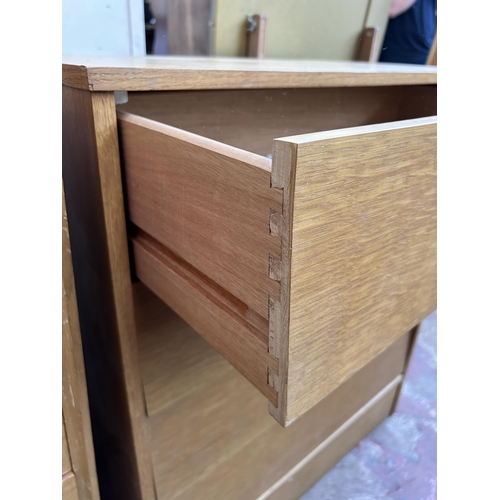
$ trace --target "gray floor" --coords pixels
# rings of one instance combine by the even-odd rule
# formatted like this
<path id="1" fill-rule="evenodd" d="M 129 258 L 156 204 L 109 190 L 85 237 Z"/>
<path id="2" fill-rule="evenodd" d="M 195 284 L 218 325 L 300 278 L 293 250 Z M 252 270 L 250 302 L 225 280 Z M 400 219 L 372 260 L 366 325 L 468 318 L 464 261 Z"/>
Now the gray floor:
<path id="1" fill-rule="evenodd" d="M 437 325 L 437 315 L 434 313 L 424 320 L 403 388 L 397 411 L 356 447 L 312 488 L 302 496 L 301 500 L 371 500 L 376 499 L 399 500 L 436 500 L 436 417 Z"/>

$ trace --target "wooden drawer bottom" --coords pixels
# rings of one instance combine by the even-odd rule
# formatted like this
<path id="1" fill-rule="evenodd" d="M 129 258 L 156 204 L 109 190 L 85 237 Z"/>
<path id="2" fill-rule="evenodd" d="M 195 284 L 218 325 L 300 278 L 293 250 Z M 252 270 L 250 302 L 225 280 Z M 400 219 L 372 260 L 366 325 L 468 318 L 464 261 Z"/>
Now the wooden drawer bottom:
<path id="1" fill-rule="evenodd" d="M 147 406 L 151 453 L 158 500 L 232 499 L 251 500 L 258 498 L 293 498 L 299 496 L 389 414 L 409 349 L 410 334 L 404 335 L 307 413 L 285 429 L 268 415 L 266 398 L 187 324 L 141 283 L 137 283 L 134 288 L 141 374 Z"/>

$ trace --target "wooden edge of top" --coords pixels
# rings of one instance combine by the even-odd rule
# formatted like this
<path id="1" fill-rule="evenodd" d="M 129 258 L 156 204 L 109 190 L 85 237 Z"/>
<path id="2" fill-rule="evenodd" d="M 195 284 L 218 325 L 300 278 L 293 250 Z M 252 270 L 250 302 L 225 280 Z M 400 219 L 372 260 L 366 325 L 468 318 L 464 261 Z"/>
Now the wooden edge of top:
<path id="1" fill-rule="evenodd" d="M 265 65 L 254 65 L 247 63 L 243 57 L 242 62 L 217 58 L 211 60 L 165 58 L 164 64 L 158 59 L 152 59 L 151 64 L 145 59 L 146 63 L 134 65 L 131 57 L 122 63 L 119 61 L 106 66 L 104 59 L 99 65 L 63 63 L 63 85 L 93 91 L 150 91 L 173 90 L 287 88 L 411 85 L 437 84 L 437 71 L 435 67 L 424 66 L 392 65 L 377 63 L 323 61 L 303 61 L 263 60 Z"/>
<path id="2" fill-rule="evenodd" d="M 330 131 L 317 132 L 273 139 L 277 141 L 287 142 L 300 145 L 307 143 L 315 142 L 357 135 L 364 135 L 370 133 L 380 132 L 434 124 L 437 124 L 437 116 L 426 117 L 403 120 L 392 122 L 339 129 L 330 130 Z"/>
<path id="3" fill-rule="evenodd" d="M 94 90 L 91 84 L 90 84 L 88 72 L 86 66 L 80 66 L 68 64 L 62 64 L 62 81 L 63 85 L 70 87 L 87 90 Z"/>

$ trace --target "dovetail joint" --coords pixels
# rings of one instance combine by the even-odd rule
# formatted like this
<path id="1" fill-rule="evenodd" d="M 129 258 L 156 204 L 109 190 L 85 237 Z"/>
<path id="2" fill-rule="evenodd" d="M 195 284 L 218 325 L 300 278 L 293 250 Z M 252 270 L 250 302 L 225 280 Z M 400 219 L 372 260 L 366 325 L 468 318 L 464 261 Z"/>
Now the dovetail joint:
<path id="1" fill-rule="evenodd" d="M 268 274 L 270 278 L 276 281 L 281 281 L 281 275 L 282 277 L 281 268 L 281 258 L 273 256 L 274 255 L 269 254 L 269 272 Z"/>
<path id="2" fill-rule="evenodd" d="M 280 237 L 282 236 L 282 227 L 283 217 L 281 213 L 277 212 L 271 208 L 269 216 L 269 229 L 270 235 Z"/>

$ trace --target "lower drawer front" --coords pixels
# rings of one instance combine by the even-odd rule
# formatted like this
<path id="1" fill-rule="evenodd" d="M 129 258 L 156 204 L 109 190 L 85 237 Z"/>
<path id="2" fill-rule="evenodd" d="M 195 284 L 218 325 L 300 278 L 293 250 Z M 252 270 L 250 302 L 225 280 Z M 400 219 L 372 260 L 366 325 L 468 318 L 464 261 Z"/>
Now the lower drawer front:
<path id="1" fill-rule="evenodd" d="M 257 499 L 260 500 L 288 500 L 297 498 L 311 487 L 338 462 L 360 441 L 385 420 L 391 410 L 397 390 L 398 378 L 390 384 L 362 408 L 306 457 L 300 462 L 268 490 Z"/>
<path id="2" fill-rule="evenodd" d="M 422 118 L 275 139 L 272 160 L 137 116 L 119 114 L 125 181 L 130 219 L 136 227 L 131 233 L 135 270 L 139 278 L 180 315 L 267 397 L 271 414 L 285 427 L 309 410 L 434 310 L 436 306 L 436 117 Z"/>
<path id="3" fill-rule="evenodd" d="M 400 380 L 411 341 L 410 334 L 404 335 L 307 413 L 285 429 L 268 416 L 265 398 L 202 338 L 156 297 L 140 282 L 134 285 L 141 375 L 149 417 L 148 422 L 155 480 L 159 500 L 168 499 L 188 500 L 230 498 L 252 500 L 263 494 L 311 453 L 327 467 L 375 426 L 390 410 L 394 392 Z M 342 426 L 374 398 L 378 409 L 377 394 L 385 390 L 383 411 L 375 410 L 376 418 L 347 434 L 345 440 L 335 437 L 340 451 L 324 457 L 315 449 L 335 432 L 343 434 Z M 307 481 L 301 480 L 305 489 Z"/>

